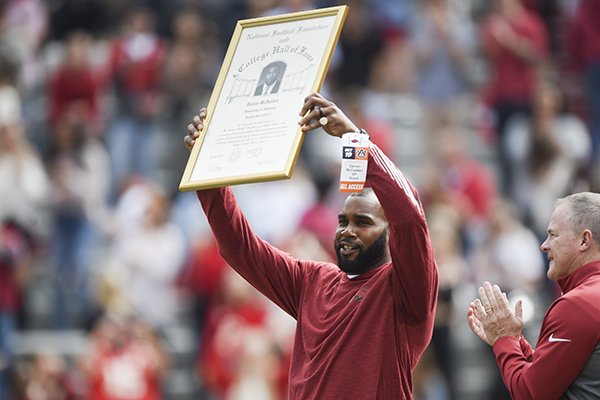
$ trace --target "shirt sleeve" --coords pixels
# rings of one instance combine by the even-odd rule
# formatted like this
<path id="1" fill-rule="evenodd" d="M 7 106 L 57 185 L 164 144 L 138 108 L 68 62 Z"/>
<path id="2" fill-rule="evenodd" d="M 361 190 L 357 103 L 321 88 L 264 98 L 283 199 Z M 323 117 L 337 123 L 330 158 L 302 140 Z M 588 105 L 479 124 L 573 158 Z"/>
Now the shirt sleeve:
<path id="1" fill-rule="evenodd" d="M 220 253 L 224 260 L 254 287 L 294 318 L 298 317 L 298 306 L 302 289 L 303 275 L 306 269 L 315 267 L 318 263 L 298 260 L 261 239 L 254 233 L 236 201 L 233 193 L 229 187 L 198 191 L 197 195 L 201 203 L 219 248 Z"/>
<path id="2" fill-rule="evenodd" d="M 432 323 L 437 299 L 438 285 L 438 273 L 433 254 L 423 208 L 416 190 L 397 167 L 393 163 L 376 145 L 372 144 L 370 150 L 371 155 L 368 166 L 367 175 L 367 182 L 374 190 L 382 206 L 389 225 L 389 245 L 392 262 L 392 284 L 395 303 L 400 315 L 410 321 L 428 321 Z"/>
<path id="3" fill-rule="evenodd" d="M 530 362 L 532 360 L 533 354 L 533 349 L 529 342 L 526 340 L 524 336 L 521 336 L 519 340 L 519 345 L 520 343 L 521 350 L 526 359 Z"/>
<path id="4" fill-rule="evenodd" d="M 597 343 L 598 333 L 589 322 L 593 317 L 585 317 L 586 311 L 571 299 L 559 299 L 551 307 L 545 317 L 535 351 L 514 337 L 502 337 L 495 342 L 493 348 L 503 379 L 513 399 L 517 400 L 550 399 L 558 399 L 567 389 L 584 367 Z"/>

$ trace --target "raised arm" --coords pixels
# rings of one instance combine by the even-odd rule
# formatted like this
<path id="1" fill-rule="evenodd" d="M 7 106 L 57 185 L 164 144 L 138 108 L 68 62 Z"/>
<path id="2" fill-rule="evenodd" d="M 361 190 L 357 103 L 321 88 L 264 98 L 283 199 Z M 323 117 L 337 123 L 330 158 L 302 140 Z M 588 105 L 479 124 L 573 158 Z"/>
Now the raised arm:
<path id="1" fill-rule="evenodd" d="M 298 316 L 298 306 L 302 288 L 302 275 L 309 269 L 315 267 L 316 263 L 300 261 L 264 241 L 255 235 L 237 203 L 233 193 L 229 187 L 215 189 L 199 190 L 197 194 L 219 248 L 220 253 L 227 263 L 263 294 L 294 318 Z M 202 133 L 204 127 L 203 122 L 207 112 L 204 107 L 193 119 L 193 123 L 188 126 L 188 134 L 184 139 L 184 143 L 188 149 L 192 148 L 196 140 Z"/>
<path id="2" fill-rule="evenodd" d="M 259 291 L 293 317 L 297 318 L 298 306 L 302 288 L 302 276 L 314 263 L 300 261 L 259 238 L 252 230 L 236 201 L 230 187 L 216 189 L 200 190 L 197 194 L 219 248 L 219 252 L 226 262 Z"/>
<path id="3" fill-rule="evenodd" d="M 403 174 L 394 164 L 374 143 L 370 149 L 370 154 L 367 175 L 367 184 L 373 188 L 381 204 L 389 224 L 389 245 L 393 268 L 392 273 L 395 297 L 399 307 L 410 318 L 417 321 L 428 319 L 432 320 L 437 299 L 438 281 L 438 274 L 431 246 L 428 229 L 423 208 L 416 190 Z"/>
<path id="4" fill-rule="evenodd" d="M 372 187 L 379 200 L 389 224 L 389 244 L 392 261 L 392 283 L 396 302 L 401 314 L 416 320 L 432 319 L 437 298 L 438 276 L 424 213 L 416 190 L 397 167 L 375 144 L 371 144 L 367 173 L 367 185 Z M 315 93 L 307 98 L 301 112 L 302 118 L 299 123 L 307 131 L 321 126 L 330 135 L 340 137 L 345 133 L 359 131 L 358 127 L 332 102 Z M 325 116 L 328 120 L 326 125 L 322 126 L 319 122 L 321 115 Z"/>

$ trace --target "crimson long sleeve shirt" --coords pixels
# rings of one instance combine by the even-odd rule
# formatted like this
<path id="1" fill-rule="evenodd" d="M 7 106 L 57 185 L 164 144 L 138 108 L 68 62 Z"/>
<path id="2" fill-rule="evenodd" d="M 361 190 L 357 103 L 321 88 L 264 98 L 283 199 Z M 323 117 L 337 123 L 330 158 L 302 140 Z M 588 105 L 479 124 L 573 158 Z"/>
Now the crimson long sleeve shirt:
<path id="1" fill-rule="evenodd" d="M 534 400 L 571 399 L 583 400 L 600 398 L 600 261 L 587 264 L 569 275 L 557 280 L 564 294 L 551 304 L 544 318 L 535 352 L 523 336 L 519 339 L 512 336 L 499 338 L 494 344 L 493 349 L 505 383 L 513 400 Z"/>
<path id="2" fill-rule="evenodd" d="M 392 262 L 351 279 L 334 264 L 296 259 L 255 236 L 229 188 L 205 190 L 197 193 L 225 260 L 252 285 L 298 321 L 297 325 L 290 369 L 289 398 L 295 400 L 381 399 L 385 400 L 412 399 L 412 370 L 431 339 L 437 295 L 438 277 L 423 209 L 416 191 L 397 168 L 374 144 L 371 151 L 366 180 L 378 197 L 389 224 L 389 243 Z"/>

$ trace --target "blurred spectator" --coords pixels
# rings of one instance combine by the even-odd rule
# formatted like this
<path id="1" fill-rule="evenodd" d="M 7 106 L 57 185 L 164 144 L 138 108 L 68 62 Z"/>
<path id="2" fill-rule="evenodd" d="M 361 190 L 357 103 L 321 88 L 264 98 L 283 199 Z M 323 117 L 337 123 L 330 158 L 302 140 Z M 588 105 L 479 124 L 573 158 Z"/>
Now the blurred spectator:
<path id="1" fill-rule="evenodd" d="M 326 262 L 334 262 L 334 258 L 321 243 L 316 233 L 312 232 L 301 225 L 299 229 L 285 242 L 282 243 L 282 248 L 291 254 L 298 257 L 310 257 L 315 260 Z"/>
<path id="2" fill-rule="evenodd" d="M 46 2 L 42 0 L 8 0 L 3 2 L 0 24 L 2 34 L 0 36 L 0 48 L 15 62 L 19 65 L 18 83 L 20 88 L 29 94 L 41 81 L 43 77 L 43 72 L 40 54 L 47 32 L 48 19 Z"/>
<path id="3" fill-rule="evenodd" d="M 75 31 L 84 31 L 96 38 L 106 33 L 107 29 L 110 24 L 106 2 L 99 0 L 60 0 L 54 2 L 52 9 L 50 11 L 50 38 L 54 40 L 67 41 L 69 36 Z"/>
<path id="4" fill-rule="evenodd" d="M 532 113 L 530 117 L 523 115 L 514 116 L 508 123 L 506 128 L 505 151 L 511 164 L 511 169 L 513 174 L 510 194 L 518 206 L 521 218 L 531 227 L 539 238 L 545 238 L 547 224 L 554 207 L 554 200 L 581 189 L 579 175 L 586 167 L 591 151 L 591 145 L 587 129 L 580 119 L 567 111 L 562 93 L 558 87 L 549 82 L 542 82 L 536 87 L 532 100 Z M 507 285 L 501 282 L 503 288 Z"/>
<path id="5" fill-rule="evenodd" d="M 154 15 L 152 9 L 142 6 L 132 6 L 123 25 L 121 34 L 110 44 L 109 67 L 109 77 L 114 87 L 114 97 L 116 101 L 116 107 L 111 126 L 108 133 L 107 141 L 112 163 L 113 193 L 115 195 L 126 176 L 132 173 L 138 173 L 150 178 L 155 171 L 155 143 L 157 131 L 157 119 L 161 110 L 161 99 L 160 82 L 166 48 L 163 40 L 158 37 L 154 30 Z"/>
<path id="6" fill-rule="evenodd" d="M 264 300 L 253 287 L 246 282 L 231 268 L 226 268 L 221 288 L 223 294 L 222 303 L 211 309 L 202 335 L 203 339 L 199 361 L 199 372 L 209 391 L 219 400 L 231 400 L 256 399 L 273 400 L 285 398 L 285 392 L 277 387 L 279 370 L 282 366 L 275 341 L 268 329 L 268 308 Z"/>
<path id="7" fill-rule="evenodd" d="M 78 107 L 83 114 L 81 117 L 85 119 L 92 134 L 99 136 L 101 132 L 100 119 L 101 94 L 102 89 L 99 74 L 91 64 L 90 51 L 93 41 L 90 35 L 82 31 L 73 31 L 68 35 L 64 57 L 61 63 L 49 76 L 48 101 L 49 120 L 52 128 L 64 118 L 64 114 L 74 106 Z"/>
<path id="8" fill-rule="evenodd" d="M 355 86 L 366 86 L 372 74 L 371 68 L 375 57 L 381 49 L 382 45 L 382 39 L 376 25 L 370 9 L 365 2 L 358 0 L 353 0 L 348 3 L 349 7 L 349 11 L 340 38 L 338 49 L 341 53 L 342 61 L 333 72 L 334 76 L 336 88 L 345 88 Z"/>
<path id="9" fill-rule="evenodd" d="M 494 212 L 491 216 L 489 234 L 483 245 L 473 257 L 473 262 L 476 267 L 476 282 L 489 279 L 499 283 L 507 293 L 515 288 L 526 288 L 533 293 L 538 289 L 544 277 L 545 269 L 544 260 L 539 250 L 539 241 L 532 230 L 523 225 L 519 219 L 515 209 L 510 203 L 504 200 L 499 200 L 494 203 Z"/>
<path id="10" fill-rule="evenodd" d="M 373 31 L 368 33 L 373 35 L 371 54 L 369 54 L 370 64 L 366 71 L 368 80 L 360 85 L 379 92 L 396 94 L 412 91 L 414 75 L 414 55 L 408 43 L 407 37 L 411 26 L 411 21 L 414 16 L 414 2 L 410 0 L 358 0 L 361 6 L 368 13 L 358 18 L 368 18 L 373 21 Z M 352 64 L 360 62 L 353 59 Z M 348 4 L 352 10 L 352 4 Z M 360 23 L 360 19 L 355 22 Z"/>
<path id="11" fill-rule="evenodd" d="M 161 388 L 161 380 L 168 363 L 168 357 L 161 341 L 149 326 L 136 319 L 107 315 L 99 321 L 91 334 L 91 348 L 84 361 L 84 367 L 89 380 L 89 400 L 157 400 L 162 399 Z"/>
<path id="12" fill-rule="evenodd" d="M 62 356 L 55 353 L 50 350 L 46 350 L 34 355 L 31 361 L 26 367 L 23 378 L 21 399 L 26 400 L 74 400 L 81 399 L 78 395 L 74 383 L 71 378 L 71 373 L 65 360 Z"/>
<path id="13" fill-rule="evenodd" d="M 11 366 L 14 362 L 13 356 L 14 346 L 12 342 L 12 337 L 16 331 L 18 317 L 22 312 L 22 289 L 29 279 L 34 259 L 34 240 L 30 233 L 21 226 L 13 221 L 2 221 L 0 225 L 0 399 L 12 399 L 12 371 Z"/>
<path id="14" fill-rule="evenodd" d="M 420 14 L 413 25 L 412 38 L 412 45 L 416 58 L 417 85 L 416 91 L 426 108 L 426 128 L 430 134 L 444 121 L 456 121 L 456 116 L 460 114 L 460 107 L 465 105 L 460 100 L 466 94 L 468 87 L 467 63 L 474 46 L 473 32 L 468 22 L 459 20 L 456 15 L 452 13 L 447 0 L 428 0 L 423 2 Z"/>
<path id="15" fill-rule="evenodd" d="M 315 184 L 318 194 L 317 201 L 303 213 L 297 229 L 298 238 L 294 233 L 288 240 L 289 245 L 293 247 L 296 243 L 302 250 L 307 247 L 304 242 L 293 243 L 303 239 L 304 234 L 309 234 L 306 238 L 309 243 L 317 242 L 310 246 L 316 254 L 309 257 L 309 254 L 295 256 L 300 257 L 323 260 L 324 261 L 331 261 L 335 259 L 335 250 L 331 238 L 334 234 L 337 226 L 338 216 L 337 209 L 334 208 L 332 199 L 329 192 L 333 185 L 337 188 L 337 181 L 317 181 Z M 292 249 L 288 249 L 289 253 L 296 254 Z"/>
<path id="16" fill-rule="evenodd" d="M 452 328 L 454 321 L 454 300 L 456 288 L 463 284 L 468 276 L 468 270 L 461 238 L 461 217 L 456 209 L 449 204 L 431 204 L 427 211 L 432 244 L 439 273 L 439 288 L 437 309 L 432 341 L 430 347 L 433 354 L 425 359 L 433 364 L 429 368 L 438 370 L 443 378 L 443 385 L 448 399 L 457 399 L 457 386 L 455 368 L 455 354 L 452 341 Z M 425 382 L 422 384 L 431 386 L 433 382 Z"/>
<path id="17" fill-rule="evenodd" d="M 267 240 L 279 243 L 286 240 L 295 230 L 304 214 L 316 200 L 317 196 L 315 185 L 311 178 L 301 165 L 296 165 L 294 172 L 294 180 L 283 180 L 250 185 L 241 185 L 234 188 L 235 194 L 254 230 Z M 284 203 L 277 199 L 282 196 L 288 200 Z M 281 222 L 285 220 L 285 225 Z"/>
<path id="18" fill-rule="evenodd" d="M 443 195 L 459 211 L 461 218 L 468 228 L 477 229 L 470 234 L 471 240 L 481 226 L 485 225 L 493 209 L 493 203 L 497 195 L 497 190 L 495 178 L 488 166 L 474 158 L 468 151 L 463 135 L 459 127 L 450 125 L 442 128 L 435 133 L 436 141 L 435 159 L 438 165 L 433 178 L 438 180 Z"/>
<path id="19" fill-rule="evenodd" d="M 394 94 L 412 92 L 414 84 L 414 55 L 408 43 L 405 32 L 392 30 L 378 39 L 381 43 L 377 44 L 377 51 L 374 49 L 368 69 L 369 73 L 367 85 L 368 88 L 378 92 Z"/>
<path id="20" fill-rule="evenodd" d="M 0 86 L 0 220 L 11 219 L 17 221 L 33 233 L 41 237 L 46 235 L 48 228 L 47 201 L 49 190 L 49 183 L 47 174 L 41 158 L 34 147 L 29 143 L 24 128 L 24 122 L 21 115 L 21 105 L 18 92 L 13 86 Z"/>
<path id="21" fill-rule="evenodd" d="M 118 195 L 117 201 L 112 210 L 112 218 L 108 219 L 104 225 L 105 233 L 113 240 L 124 240 L 129 235 L 141 229 L 144 223 L 146 212 L 151 202 L 153 191 L 156 189 L 153 182 L 148 178 L 138 175 L 130 175 L 124 182 Z"/>
<path id="22" fill-rule="evenodd" d="M 495 112 L 498 158 L 501 176 L 501 190 L 506 194 L 512 185 L 511 178 L 510 164 L 505 153 L 505 142 L 506 124 L 510 117 L 516 114 L 530 112 L 530 99 L 537 83 L 539 71 L 547 55 L 548 35 L 540 18 L 535 14 L 527 10 L 519 0 L 494 0 L 495 11 L 491 12 L 481 24 L 481 37 L 483 48 L 489 64 L 490 73 L 486 96 L 487 100 Z"/>
<path id="23" fill-rule="evenodd" d="M 181 127 L 186 125 L 190 115 L 194 115 L 198 111 L 199 105 L 207 103 L 211 88 L 218 72 L 221 57 L 219 44 L 215 38 L 211 21 L 207 21 L 201 14 L 194 9 L 185 8 L 177 11 L 172 22 L 173 35 L 168 47 L 161 79 L 161 85 L 164 97 L 164 105 L 161 121 L 162 125 L 161 134 L 160 153 L 156 154 L 160 174 L 157 179 L 167 191 L 172 198 L 177 192 L 178 186 L 188 155 L 184 148 L 172 140 L 173 133 L 180 131 Z"/>
<path id="24" fill-rule="evenodd" d="M 600 18 L 600 2 L 593 0 L 581 0 L 570 26 L 568 46 L 568 53 L 571 57 L 571 61 L 578 70 L 583 74 L 585 88 L 588 96 L 588 114 L 591 127 L 592 146 L 591 173 L 593 181 L 599 185 L 595 190 L 600 190 L 600 63 L 600 29 L 598 25 Z"/>
<path id="25" fill-rule="evenodd" d="M 131 313 L 132 309 L 124 289 L 125 283 L 128 278 L 128 271 L 117 258 L 122 252 L 121 247 L 127 243 L 127 238 L 142 230 L 155 188 L 153 183 L 146 178 L 134 175 L 128 177 L 123 184 L 115 205 L 106 217 L 98 225 L 106 237 L 107 252 L 99 261 L 100 268 L 94 287 L 100 306 L 105 312 L 123 314 Z"/>
<path id="26" fill-rule="evenodd" d="M 58 122 L 49 152 L 48 166 L 51 183 L 50 201 L 52 208 L 52 233 L 51 237 L 52 263 L 56 289 L 56 309 L 55 324 L 62 328 L 71 327 L 86 321 L 75 319 L 86 318 L 92 309 L 89 287 L 90 270 L 93 261 L 92 252 L 98 244 L 96 223 L 105 217 L 109 182 L 109 162 L 107 153 L 103 145 L 96 139 L 87 134 L 84 114 L 76 104 L 66 111 L 62 119 Z M 70 310 L 74 306 L 78 310 Z"/>
<path id="27" fill-rule="evenodd" d="M 279 309 L 271 308 L 257 295 L 255 290 L 233 271 L 220 256 L 214 238 L 202 237 L 194 246 L 190 260 L 181 280 L 182 284 L 196 299 L 196 326 L 200 334 L 198 363 L 200 376 L 206 385 L 206 390 L 219 399 L 224 398 L 235 400 L 259 398 L 284 398 L 287 391 L 287 370 L 295 322 Z M 321 249 L 317 240 L 310 236 L 298 236 L 297 239 L 310 238 L 299 242 L 291 238 L 289 251 L 311 251 L 316 248 L 321 256 L 328 257 Z M 229 339 L 233 334 L 234 340 Z"/>
<path id="28" fill-rule="evenodd" d="M 193 299 L 194 303 L 194 322 L 198 332 L 203 332 L 207 316 L 212 308 L 219 304 L 222 300 L 222 295 L 223 278 L 228 267 L 227 263 L 221 258 L 215 239 L 210 235 L 202 235 L 193 243 L 188 261 L 179 279 L 179 283 L 183 289 L 189 292 Z"/>
<path id="29" fill-rule="evenodd" d="M 134 314 L 147 324 L 159 331 L 167 327 L 176 320 L 180 307 L 175 281 L 183 266 L 185 254 L 185 240 L 181 231 L 168 220 L 170 203 L 165 194 L 157 187 L 151 185 L 146 189 L 147 202 L 143 208 L 143 218 L 137 228 L 117 235 L 113 247 L 115 262 L 125 271 L 126 275 L 121 289 Z"/>
<path id="30" fill-rule="evenodd" d="M 271 10 L 275 9 L 279 0 L 244 0 L 243 5 L 245 18 L 255 18 L 267 15 Z M 236 8 L 235 5 L 231 8 Z"/>
<path id="31" fill-rule="evenodd" d="M 172 37 L 168 45 L 162 78 L 164 93 L 168 102 L 165 106 L 167 111 L 182 118 L 181 113 L 190 110 L 197 111 L 198 101 L 203 99 L 207 95 L 206 91 L 212 83 L 217 66 L 215 61 L 218 45 L 211 29 L 210 21 L 206 21 L 204 17 L 194 9 L 179 9 L 172 20 Z"/>

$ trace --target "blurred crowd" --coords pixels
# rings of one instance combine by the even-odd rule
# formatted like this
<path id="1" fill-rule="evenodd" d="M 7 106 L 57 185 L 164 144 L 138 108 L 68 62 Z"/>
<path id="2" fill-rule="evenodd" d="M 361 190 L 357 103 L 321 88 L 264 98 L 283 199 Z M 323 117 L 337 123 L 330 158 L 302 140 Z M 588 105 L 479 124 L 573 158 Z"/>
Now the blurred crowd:
<path id="1" fill-rule="evenodd" d="M 218 253 L 194 193 L 179 193 L 178 187 L 188 154 L 181 141 L 192 116 L 207 103 L 237 20 L 346 4 L 349 12 L 322 91 L 337 104 L 400 166 L 419 189 L 427 214 L 440 277 L 439 305 L 433 341 L 416 371 L 414 391 L 417 399 L 459 399 L 464 383 L 457 374 L 456 326 L 465 324 L 465 301 L 484 280 L 496 281 L 507 293 L 530 299 L 539 312 L 557 295 L 557 288 L 545 278 L 546 261 L 539 249 L 555 199 L 578 190 L 600 191 L 600 9 L 598 0 L 250 0 L 3 0 L 0 9 L 0 399 L 55 400 L 71 399 L 150 400 L 165 398 L 164 381 L 172 362 L 166 331 L 181 323 L 194 327 L 194 374 L 199 390 L 192 398 L 284 400 L 294 323 L 228 268 Z M 254 229 L 266 240 L 300 258 L 334 261 L 332 241 L 342 197 L 337 191 L 339 172 L 338 143 L 324 135 L 307 135 L 292 180 L 234 187 L 236 194 Z M 89 345 L 75 358 L 45 347 L 24 355 L 14 344 L 14 336 L 38 329 L 84 331 Z M 39 323 L 28 306 L 41 278 L 52 288 L 47 298 L 50 319 Z M 508 398 L 498 378 L 491 378 L 478 399 Z"/>

